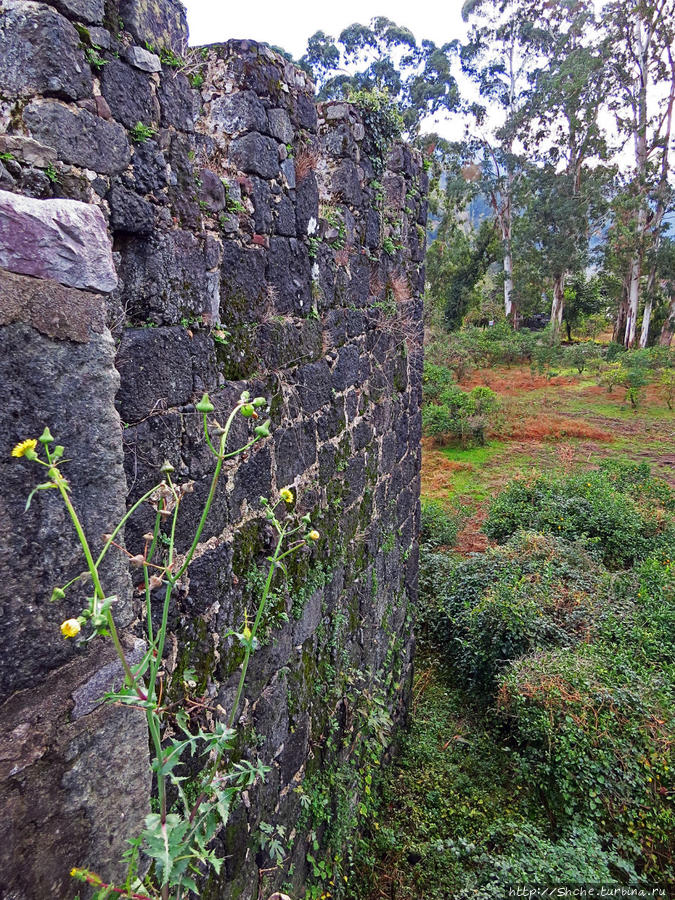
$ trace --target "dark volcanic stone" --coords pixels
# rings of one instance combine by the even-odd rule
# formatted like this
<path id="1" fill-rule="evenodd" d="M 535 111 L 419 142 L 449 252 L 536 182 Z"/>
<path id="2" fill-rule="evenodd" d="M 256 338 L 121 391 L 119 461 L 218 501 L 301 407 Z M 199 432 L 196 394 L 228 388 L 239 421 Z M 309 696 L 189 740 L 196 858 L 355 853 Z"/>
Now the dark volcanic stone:
<path id="1" fill-rule="evenodd" d="M 314 425 L 310 420 L 293 427 L 276 430 L 274 436 L 277 471 L 277 484 L 281 486 L 291 484 L 295 478 L 316 461 L 316 437 Z"/>
<path id="2" fill-rule="evenodd" d="M 332 387 L 330 370 L 325 360 L 303 366 L 298 371 L 296 376 L 298 380 L 297 388 L 305 414 L 312 414 L 325 404 L 329 402 L 332 396 Z"/>
<path id="3" fill-rule="evenodd" d="M 164 0 L 160 3 L 155 0 L 119 0 L 119 15 L 123 22 L 125 30 L 129 31 L 140 45 L 150 44 L 159 49 L 170 49 L 179 54 L 187 43 L 188 33 L 185 9 L 179 0 Z"/>
<path id="4" fill-rule="evenodd" d="M 132 161 L 134 178 L 138 192 L 144 194 L 159 191 L 167 184 L 166 162 L 155 141 L 149 140 L 134 146 L 134 152 Z"/>
<path id="5" fill-rule="evenodd" d="M 144 200 L 131 190 L 118 186 L 114 186 L 106 197 L 110 206 L 111 212 L 110 224 L 113 231 L 143 234 L 148 234 L 152 232 L 154 223 L 154 207 L 148 201 Z"/>
<path id="6" fill-rule="evenodd" d="M 61 159 L 65 162 L 88 168 L 103 174 L 113 174 L 121 172 L 127 167 L 130 157 L 130 150 L 125 130 L 116 123 L 107 121 L 84 110 L 75 110 L 57 101 L 51 100 L 37 100 L 30 103 L 23 112 L 24 121 L 33 136 L 48 146 L 54 147 Z"/>
<path id="7" fill-rule="evenodd" d="M 225 241 L 223 247 L 223 256 L 221 266 L 221 314 L 224 321 L 234 324 L 249 321 L 256 316 L 256 310 L 261 309 L 261 302 L 266 296 L 265 270 L 266 266 L 266 252 L 261 249 L 245 249 L 233 241 Z"/>
<path id="8" fill-rule="evenodd" d="M 150 76 L 118 60 L 111 60 L 103 67 L 102 78 L 102 93 L 109 105 L 113 117 L 128 128 L 132 128 L 139 122 L 150 127 L 159 119 L 159 106 L 151 87 Z"/>
<path id="9" fill-rule="evenodd" d="M 65 15 L 74 20 L 80 22 L 93 25 L 101 25 L 103 21 L 104 11 L 104 0 L 45 0 L 49 5 L 54 6 L 58 9 Z M 100 41 L 94 41 L 101 45 Z"/>
<path id="10" fill-rule="evenodd" d="M 277 311 L 281 313 L 302 312 L 307 313 L 310 308 L 310 263 L 307 248 L 294 238 L 277 237 L 270 240 L 269 263 L 267 273 L 267 281 L 275 289 L 277 296 L 275 303 Z"/>
<path id="11" fill-rule="evenodd" d="M 158 323 L 175 323 L 188 314 L 213 313 L 212 305 L 213 297 L 207 276 L 203 245 L 193 234 L 179 229 L 167 233 L 155 231 L 148 237 L 130 237 L 126 244 L 122 258 L 120 277 L 123 283 L 121 302 L 128 306 L 129 314 L 137 320 L 145 320 L 149 318 Z"/>
<path id="12" fill-rule="evenodd" d="M 201 202 L 212 212 L 217 213 L 224 209 L 226 201 L 225 188 L 220 178 L 213 172 L 207 169 L 203 169 L 200 173 L 200 180 L 199 197 Z"/>
<path id="13" fill-rule="evenodd" d="M 56 94 L 73 100 L 92 95 L 92 75 L 80 45 L 80 38 L 74 27 L 54 10 L 33 2 L 24 2 L 9 7 L 3 11 L 0 23 L 0 85 L 4 96 L 25 97 L 37 94 Z"/>
<path id="14" fill-rule="evenodd" d="M 190 347 L 190 340 L 184 327 L 178 326 L 154 328 L 129 328 L 124 331 L 115 363 L 121 377 L 119 400 L 120 415 L 125 423 L 134 423 L 154 412 L 185 404 L 191 399 L 193 387 Z"/>
<path id="15" fill-rule="evenodd" d="M 277 144 L 272 138 L 266 137 L 256 132 L 252 132 L 232 141 L 230 148 L 230 157 L 237 167 L 246 173 L 255 174 L 265 178 L 273 178 L 279 175 L 279 162 Z"/>
<path id="16" fill-rule="evenodd" d="M 166 126 L 171 126 L 186 132 L 194 132 L 195 102 L 195 93 L 186 77 L 182 74 L 173 71 L 163 73 L 161 78 L 158 93 L 161 112 L 161 125 Z"/>

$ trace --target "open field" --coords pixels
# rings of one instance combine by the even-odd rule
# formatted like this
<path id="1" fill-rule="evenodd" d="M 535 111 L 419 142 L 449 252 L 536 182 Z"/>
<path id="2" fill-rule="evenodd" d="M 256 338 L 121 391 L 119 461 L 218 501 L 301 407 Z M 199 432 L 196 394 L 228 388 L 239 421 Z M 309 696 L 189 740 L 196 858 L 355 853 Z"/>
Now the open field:
<path id="1" fill-rule="evenodd" d="M 492 433 L 486 446 L 467 449 L 437 446 L 430 437 L 423 440 L 422 497 L 435 498 L 461 509 L 466 517 L 458 539 L 458 552 L 483 551 L 489 542 L 479 529 L 484 519 L 484 507 L 505 483 L 517 475 L 536 470 L 546 473 L 565 473 L 595 465 L 603 458 L 647 462 L 654 472 L 675 487 L 675 413 L 667 408 L 662 388 L 657 384 L 648 386 L 642 405 L 635 411 L 623 398 L 624 391 L 616 388 L 610 393 L 592 377 L 571 372 L 551 378 L 532 374 L 526 365 L 475 370 L 460 385 L 465 390 L 483 384 L 499 394 L 503 405 L 502 420 Z"/>

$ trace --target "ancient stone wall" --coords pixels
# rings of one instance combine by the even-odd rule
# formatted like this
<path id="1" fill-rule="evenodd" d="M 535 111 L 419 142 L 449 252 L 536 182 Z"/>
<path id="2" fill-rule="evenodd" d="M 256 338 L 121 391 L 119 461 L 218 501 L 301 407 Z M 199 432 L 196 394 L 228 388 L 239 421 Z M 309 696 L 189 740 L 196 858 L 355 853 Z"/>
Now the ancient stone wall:
<path id="1" fill-rule="evenodd" d="M 78 610 L 76 597 L 49 604 L 52 587 L 75 576 L 83 565 L 59 499 L 44 491 L 22 511 L 37 474 L 25 460 L 9 459 L 12 445 L 49 427 L 71 459 L 64 468 L 92 544 L 157 480 L 159 467 L 168 458 L 179 481 L 193 480 L 178 530 L 178 552 L 188 547 L 209 486 L 213 461 L 203 445 L 195 402 L 207 389 L 218 413 L 225 413 L 245 388 L 269 398 L 273 434 L 227 470 L 194 561 L 172 609 L 165 689 L 179 696 L 186 686 L 214 709 L 229 710 L 242 656 L 227 634 L 254 608 L 258 572 L 272 541 L 258 499 L 290 486 L 322 537 L 294 561 L 265 624 L 263 646 L 252 658 L 241 722 L 240 751 L 273 767 L 264 784 L 251 789 L 221 839 L 226 860 L 220 880 L 205 884 L 202 897 L 265 897 L 284 883 L 299 897 L 314 878 L 307 860 L 307 835 L 330 844 L 330 824 L 312 812 L 312 797 L 338 812 L 346 797 L 352 809 L 364 787 L 358 759 L 373 708 L 403 715 L 411 676 L 410 606 L 416 595 L 421 377 L 421 334 L 426 180 L 418 155 L 403 144 L 382 148 L 356 108 L 342 102 L 316 106 L 309 78 L 268 47 L 244 41 L 188 49 L 184 10 L 175 0 L 53 0 L 1 0 L 0 13 L 0 408 L 4 427 L 0 460 L 0 562 L 2 725 L 0 896 L 13 899 L 75 896 L 67 871 L 76 863 L 116 878 L 125 840 L 137 832 L 150 803 L 147 740 L 142 714 L 95 703 L 120 673 L 105 645 L 81 648 L 61 637 L 58 623 Z M 141 612 L 123 554 L 118 552 L 106 571 L 106 590 L 120 597 L 117 612 L 130 658 L 143 651 L 135 624 Z M 276 869 L 255 838 L 260 822 L 286 826 L 285 863 Z M 148 508 L 126 527 L 126 546 L 137 553 L 153 518 Z"/>

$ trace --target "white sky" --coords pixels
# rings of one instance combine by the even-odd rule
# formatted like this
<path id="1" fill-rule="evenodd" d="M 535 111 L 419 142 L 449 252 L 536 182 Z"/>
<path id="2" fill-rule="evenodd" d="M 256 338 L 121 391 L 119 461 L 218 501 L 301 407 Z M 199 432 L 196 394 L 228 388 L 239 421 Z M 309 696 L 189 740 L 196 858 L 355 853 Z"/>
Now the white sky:
<path id="1" fill-rule="evenodd" d="M 198 45 L 225 41 L 232 38 L 248 38 L 280 46 L 297 58 L 304 52 L 308 37 L 320 29 L 336 38 L 343 29 L 354 22 L 366 24 L 375 16 L 385 16 L 398 24 L 409 28 L 418 40 L 429 39 L 440 45 L 465 34 L 465 26 L 461 18 L 462 0 L 446 0 L 442 3 L 425 0 L 335 0 L 329 3 L 319 2 L 283 3 L 278 0 L 240 0 L 234 3 L 221 0 L 182 0 L 187 10 L 190 33 L 190 43 Z"/>

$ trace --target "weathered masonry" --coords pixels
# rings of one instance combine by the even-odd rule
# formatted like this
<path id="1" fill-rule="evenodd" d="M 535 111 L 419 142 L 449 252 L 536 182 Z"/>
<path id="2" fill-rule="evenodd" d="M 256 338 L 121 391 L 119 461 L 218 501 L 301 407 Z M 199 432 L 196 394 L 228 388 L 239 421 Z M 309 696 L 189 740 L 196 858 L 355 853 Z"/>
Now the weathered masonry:
<path id="1" fill-rule="evenodd" d="M 49 604 L 51 589 L 78 574 L 83 564 L 59 499 L 45 491 L 23 512 L 36 468 L 9 455 L 14 444 L 50 428 L 71 459 L 63 468 L 93 544 L 154 481 L 165 458 L 195 487 L 185 504 L 179 544 L 188 540 L 207 491 L 213 463 L 199 440 L 198 398 L 207 390 L 220 413 L 246 388 L 269 398 L 274 433 L 228 472 L 202 535 L 203 544 L 172 610 L 166 684 L 180 685 L 189 670 L 195 695 L 226 710 L 232 701 L 239 657 L 226 633 L 241 624 L 270 541 L 258 499 L 291 485 L 322 536 L 317 546 L 295 560 L 262 648 L 253 657 L 242 720 L 243 750 L 273 767 L 265 783 L 252 789 L 222 839 L 226 860 L 219 883 L 208 882 L 202 897 L 265 898 L 284 883 L 300 898 L 313 877 L 307 861 L 307 834 L 330 841 L 330 826 L 314 820 L 301 794 L 338 810 L 359 796 L 358 750 L 373 703 L 387 706 L 396 720 L 404 713 L 411 675 L 410 607 L 416 592 L 420 448 L 421 349 L 426 177 L 417 154 L 400 143 L 383 150 L 357 109 L 343 102 L 316 106 L 309 78 L 268 47 L 244 41 L 188 49 L 184 10 L 175 0 L 0 0 L 0 539 L 1 653 L 0 898 L 15 900 L 74 897 L 70 866 L 88 866 L 108 878 L 120 877 L 120 856 L 150 807 L 147 736 L 142 714 L 97 703 L 119 673 L 107 646 L 93 642 L 85 651 L 60 636 L 59 623 L 76 612 L 73 598 Z M 141 610 L 121 551 L 107 564 L 106 589 L 120 598 L 117 612 L 131 660 L 142 651 L 134 627 Z M 276 870 L 254 837 L 260 822 L 286 825 L 286 862 Z M 124 540 L 137 553 L 151 512 L 133 519 Z"/>

